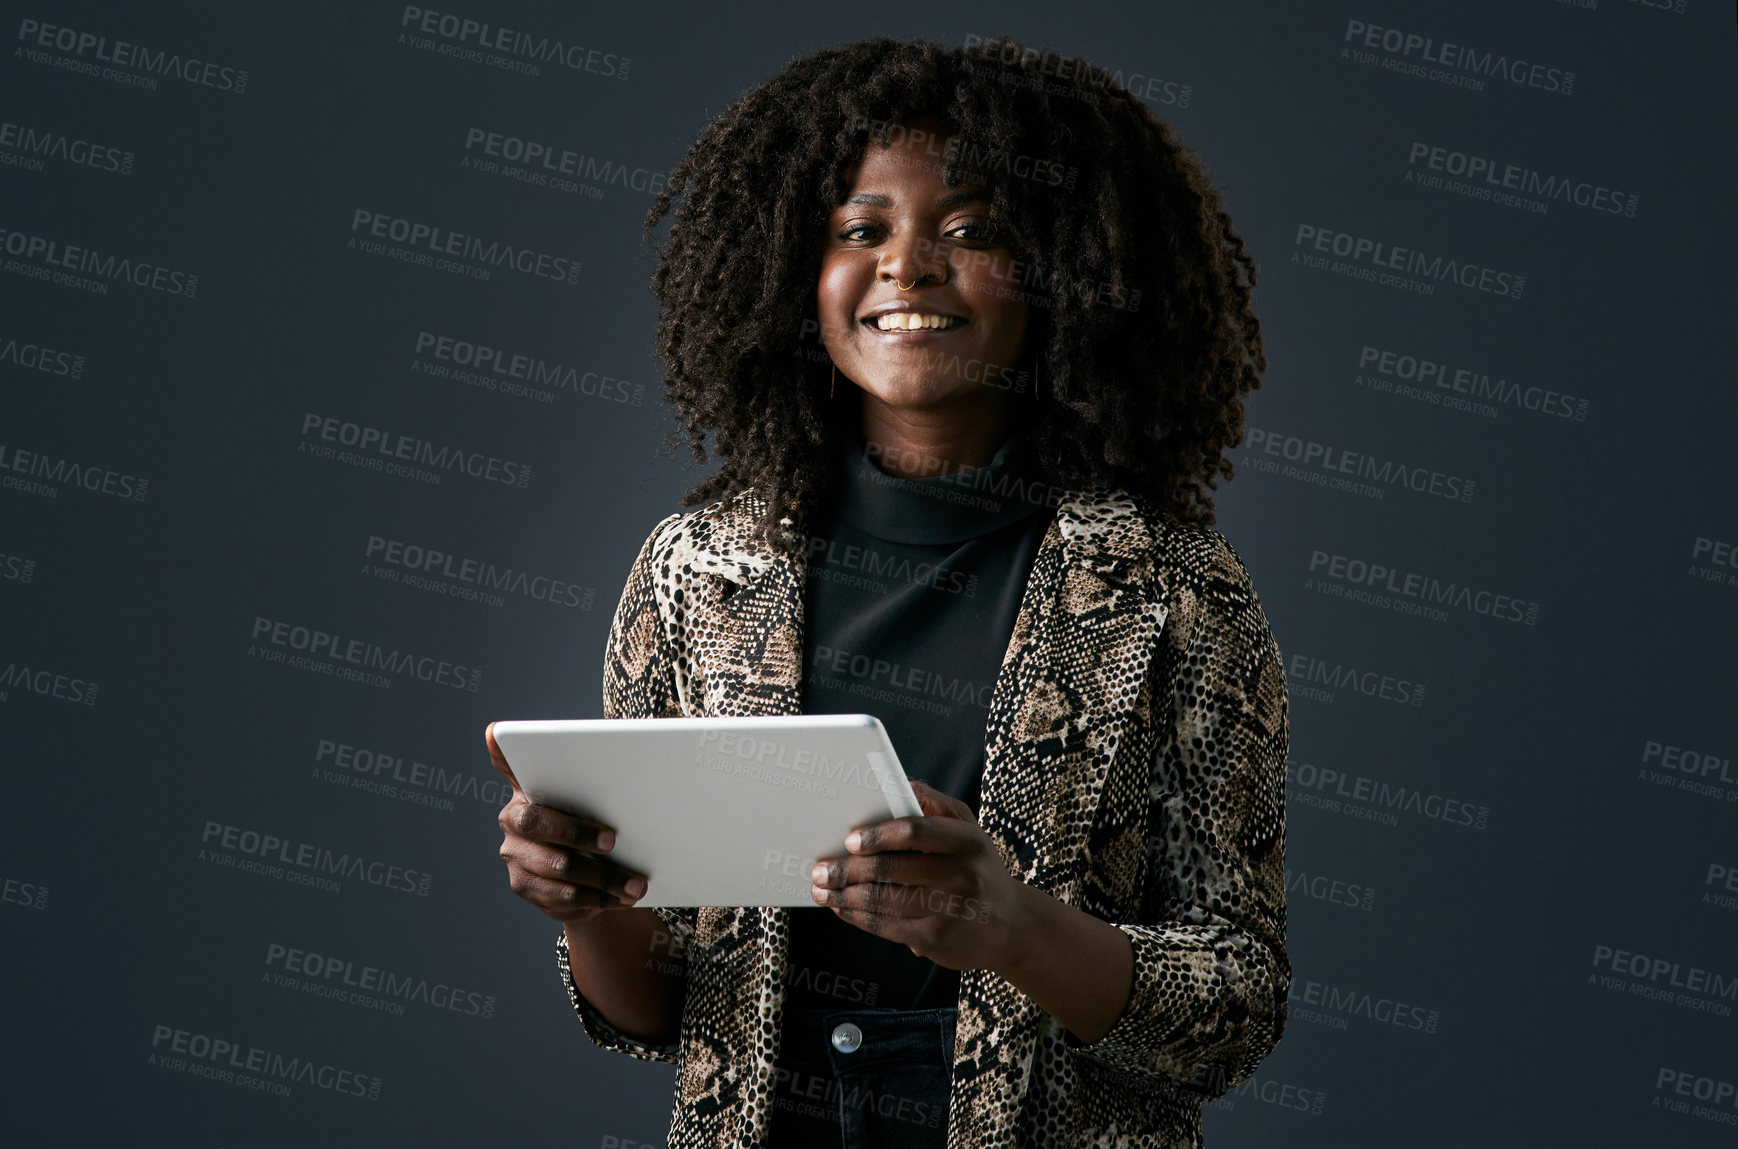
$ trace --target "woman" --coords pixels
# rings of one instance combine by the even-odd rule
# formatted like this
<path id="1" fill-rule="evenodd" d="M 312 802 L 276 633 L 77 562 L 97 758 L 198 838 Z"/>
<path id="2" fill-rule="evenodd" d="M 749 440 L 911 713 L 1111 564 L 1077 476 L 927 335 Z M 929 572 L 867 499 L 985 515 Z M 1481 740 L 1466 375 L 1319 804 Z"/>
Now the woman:
<path id="1" fill-rule="evenodd" d="M 1201 1103 L 1248 1076 L 1282 1034 L 1290 972 L 1284 946 L 1283 787 L 1288 715 L 1282 661 L 1242 562 L 1212 524 L 1211 493 L 1242 433 L 1242 401 L 1267 365 L 1249 298 L 1256 271 L 1199 165 L 1149 112 L 1100 70 L 1001 40 L 966 49 L 881 39 L 816 53 L 747 92 L 705 131 L 647 217 L 648 233 L 682 201 L 654 277 L 668 385 L 698 459 L 710 432 L 724 465 L 651 533 L 632 569 L 610 634 L 604 712 L 613 717 L 874 711 L 889 728 L 925 815 L 880 823 L 814 870 L 814 908 L 633 909 L 644 881 L 610 862 L 608 828 L 513 798 L 500 817 L 512 889 L 564 925 L 557 962 L 585 1030 L 602 1048 L 679 1065 L 671 1145 L 1199 1145 Z"/>

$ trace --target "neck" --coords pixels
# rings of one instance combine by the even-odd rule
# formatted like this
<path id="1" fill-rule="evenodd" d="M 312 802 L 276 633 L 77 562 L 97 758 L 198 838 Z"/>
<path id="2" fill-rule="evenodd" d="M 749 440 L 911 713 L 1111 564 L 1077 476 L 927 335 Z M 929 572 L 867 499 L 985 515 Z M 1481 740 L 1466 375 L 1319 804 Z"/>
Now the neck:
<path id="1" fill-rule="evenodd" d="M 959 402 L 939 408 L 918 409 L 892 406 L 865 391 L 861 411 L 862 432 L 871 458 L 884 473 L 901 478 L 926 478 L 987 466 L 1013 428 L 1013 412 L 1004 393 L 980 387 Z"/>

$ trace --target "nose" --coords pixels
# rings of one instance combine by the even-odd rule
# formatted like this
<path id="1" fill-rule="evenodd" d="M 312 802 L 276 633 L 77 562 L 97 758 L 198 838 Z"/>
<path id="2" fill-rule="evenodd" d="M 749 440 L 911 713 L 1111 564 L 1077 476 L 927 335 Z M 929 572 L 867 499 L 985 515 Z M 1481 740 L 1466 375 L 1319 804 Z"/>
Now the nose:
<path id="1" fill-rule="evenodd" d="M 883 248 L 876 275 L 884 282 L 894 282 L 913 285 L 921 279 L 932 278 L 939 284 L 947 281 L 949 268 L 945 253 L 935 241 L 922 236 L 913 235 L 903 239 L 890 239 Z"/>

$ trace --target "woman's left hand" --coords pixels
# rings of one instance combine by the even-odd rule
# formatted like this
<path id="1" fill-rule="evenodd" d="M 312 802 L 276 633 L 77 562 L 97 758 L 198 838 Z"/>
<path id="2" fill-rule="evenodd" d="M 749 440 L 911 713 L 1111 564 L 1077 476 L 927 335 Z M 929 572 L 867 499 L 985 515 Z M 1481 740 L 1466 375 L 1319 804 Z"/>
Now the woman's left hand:
<path id="1" fill-rule="evenodd" d="M 1014 960 L 1024 935 L 1020 918 L 1026 885 L 1008 873 L 995 846 L 966 804 L 918 780 L 910 784 L 925 815 L 893 819 L 861 827 L 847 836 L 848 855 L 818 859 L 812 879 L 814 900 L 861 929 L 906 946 L 915 954 L 952 969 L 1004 969 Z"/>

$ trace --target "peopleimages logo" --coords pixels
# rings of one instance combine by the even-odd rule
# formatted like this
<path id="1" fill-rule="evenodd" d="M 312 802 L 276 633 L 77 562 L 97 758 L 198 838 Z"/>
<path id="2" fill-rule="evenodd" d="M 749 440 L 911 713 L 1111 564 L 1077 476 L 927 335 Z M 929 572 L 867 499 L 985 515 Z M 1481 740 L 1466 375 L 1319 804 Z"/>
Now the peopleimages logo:
<path id="1" fill-rule="evenodd" d="M 496 1003 L 496 996 L 421 977 L 407 975 L 315 951 L 272 942 L 267 945 L 265 960 L 268 980 L 275 986 L 402 1016 L 407 1003 L 419 1003 L 438 1011 L 455 1013 L 485 1020 L 493 1019 Z"/>
<path id="2" fill-rule="evenodd" d="M 1341 663 L 1335 663 L 1305 654 L 1294 654 L 1287 663 L 1287 674 L 1294 695 L 1330 703 L 1335 700 L 1335 690 L 1343 690 L 1367 697 L 1415 707 L 1422 707 L 1426 685 L 1393 675 Z"/>
<path id="3" fill-rule="evenodd" d="M 1524 386 L 1486 372 L 1419 354 L 1408 354 L 1365 344 L 1357 350 L 1358 384 L 1375 391 L 1387 392 L 1493 418 L 1499 415 L 1500 407 L 1579 422 L 1587 420 L 1590 400 L 1535 385 Z"/>
<path id="4" fill-rule="evenodd" d="M 447 551 L 372 534 L 367 540 L 363 573 L 381 577 L 380 567 L 393 568 L 393 576 L 384 580 L 431 590 L 427 583 L 459 584 L 439 587 L 435 592 L 453 597 L 475 597 L 492 605 L 503 605 L 505 593 L 565 607 L 589 610 L 595 598 L 595 588 L 454 554 Z"/>
<path id="5" fill-rule="evenodd" d="M 1295 233 L 1293 261 L 1317 270 L 1326 270 L 1386 286 L 1394 286 L 1431 296 L 1437 283 L 1445 283 L 1517 301 L 1521 299 L 1527 277 L 1515 272 L 1502 270 L 1473 261 L 1463 261 L 1320 226 L 1300 222 Z M 1324 257 L 1330 255 L 1347 262 L 1331 262 Z"/>
<path id="6" fill-rule="evenodd" d="M 504 268 L 536 278 L 572 286 L 578 284 L 581 265 L 579 260 L 453 231 L 446 228 L 357 207 L 352 216 L 350 246 L 369 254 L 375 254 L 413 264 L 485 280 L 491 279 L 493 269 Z M 383 241 L 390 240 L 395 246 L 388 248 Z"/>
<path id="7" fill-rule="evenodd" d="M 20 167 L 34 171 L 43 171 L 43 159 L 56 160 L 77 167 L 87 167 L 97 171 L 131 175 L 135 160 L 134 152 L 116 146 L 98 143 L 51 129 L 34 127 L 9 121 L 0 121 L 0 164 Z"/>
<path id="8" fill-rule="evenodd" d="M 1545 174 L 1538 170 L 1415 140 L 1410 146 L 1406 181 L 1544 215 L 1552 200 L 1601 213 L 1633 218 L 1637 212 L 1640 196 L 1605 187 L 1597 182 Z"/>
<path id="9" fill-rule="evenodd" d="M 469 799 L 497 809 L 513 798 L 510 784 L 498 777 L 483 779 L 462 771 L 451 771 L 404 756 L 324 738 L 317 740 L 314 757 L 317 778 L 324 772 L 326 781 L 339 780 L 353 790 L 378 793 L 383 796 L 450 812 L 455 809 L 454 798 Z"/>
<path id="10" fill-rule="evenodd" d="M 585 180 L 584 187 L 601 195 L 601 187 L 610 185 L 655 196 L 668 184 L 668 172 L 629 166 L 621 162 L 603 159 L 558 145 L 476 127 L 466 130 L 462 166 L 473 167 L 487 174 L 501 174 L 526 182 L 555 187 L 559 190 L 577 191 L 582 186 L 576 181 Z"/>
<path id="11" fill-rule="evenodd" d="M 1719 863 L 1709 863 L 1704 881 L 1704 889 L 1701 900 L 1705 904 L 1711 904 L 1726 909 L 1738 909 L 1738 897 L 1730 896 L 1738 893 L 1738 866 Z"/>
<path id="12" fill-rule="evenodd" d="M 49 887 L 40 883 L 23 880 L 7 876 L 0 885 L 0 903 L 16 905 L 39 912 L 46 911 L 50 892 Z"/>
<path id="13" fill-rule="evenodd" d="M 790 743 L 778 738 L 711 729 L 701 734 L 696 744 L 696 766 L 710 770 L 775 781 L 790 788 L 815 789 L 813 785 L 793 785 L 791 780 L 818 782 L 823 788 L 834 784 L 877 790 L 881 785 L 879 777 L 863 758 L 851 757 L 836 758 L 805 747 L 793 749 Z M 756 773 L 744 773 L 751 767 Z"/>
<path id="14" fill-rule="evenodd" d="M 1304 438 L 1252 427 L 1247 429 L 1245 461 L 1256 469 L 1370 497 L 1382 498 L 1388 490 L 1397 488 L 1461 503 L 1471 503 L 1476 485 L 1475 480 L 1390 460 Z M 1278 458 L 1296 465 L 1283 468 L 1263 460 L 1262 455 Z"/>
<path id="15" fill-rule="evenodd" d="M 208 819 L 204 824 L 197 861 L 285 879 L 290 872 L 298 875 L 296 884 L 316 884 L 337 893 L 338 879 L 354 880 L 384 890 L 427 897 L 432 877 L 428 872 L 304 842 L 300 842 L 241 826 Z"/>
<path id="16" fill-rule="evenodd" d="M 0 251 L 11 258 L 5 264 L 5 271 L 61 286 L 68 286 L 98 294 L 107 294 L 109 283 L 119 283 L 191 300 L 197 295 L 199 275 L 153 263 L 63 243 L 59 240 L 0 227 Z"/>
<path id="17" fill-rule="evenodd" d="M 289 1056 L 257 1046 L 159 1023 L 154 1028 L 147 1064 L 281 1096 L 290 1096 L 292 1083 L 306 1084 L 331 1093 L 378 1101 L 384 1079 L 313 1059 Z"/>
<path id="18" fill-rule="evenodd" d="M 0 582 L 15 582 L 27 584 L 33 581 L 37 563 L 35 559 L 0 551 Z"/>
<path id="19" fill-rule="evenodd" d="M 1443 606 L 1499 620 L 1533 626 L 1538 622 L 1538 602 L 1405 570 L 1360 558 L 1317 550 L 1311 552 L 1305 589 L 1326 592 L 1404 613 L 1420 614 L 1439 622 L 1448 620 Z"/>
<path id="20" fill-rule="evenodd" d="M 1738 588 L 1738 544 L 1706 535 L 1696 535 L 1693 540 L 1691 556 L 1692 562 L 1688 571 L 1690 576 L 1714 584 Z"/>
<path id="21" fill-rule="evenodd" d="M 74 379 L 82 378 L 86 362 L 84 355 L 48 347 L 38 343 L 20 340 L 14 337 L 0 335 L 0 367 L 8 366 L 58 377 Z"/>
<path id="22" fill-rule="evenodd" d="M 1732 1002 L 1738 1002 L 1738 976 L 1695 966 L 1686 966 L 1678 961 L 1631 951 L 1600 943 L 1594 946 L 1592 961 L 1595 972 L 1588 974 L 1587 982 L 1602 988 L 1721 1017 L 1732 1017 Z"/>
<path id="23" fill-rule="evenodd" d="M 1698 750 L 1648 738 L 1643 744 L 1638 779 L 1657 785 L 1707 797 L 1719 801 L 1738 802 L 1738 772 L 1732 757 L 1707 750 Z"/>
<path id="24" fill-rule="evenodd" d="M 1653 1106 L 1676 1114 L 1690 1116 L 1728 1126 L 1738 1126 L 1738 1083 L 1679 1068 L 1661 1066 L 1657 1071 Z M 1692 1099 L 1706 1104 L 1691 1104 Z"/>
<path id="25" fill-rule="evenodd" d="M 444 378 L 508 395 L 552 404 L 557 393 L 564 392 L 624 405 L 641 406 L 644 385 L 567 365 L 488 344 L 425 331 L 416 332 L 412 371 L 429 377 Z"/>
<path id="26" fill-rule="evenodd" d="M 963 37 L 962 48 L 976 59 L 998 64 L 1007 69 L 997 79 L 1006 86 L 1019 86 L 1097 104 L 1103 90 L 1128 93 L 1152 103 L 1187 108 L 1193 95 L 1193 86 L 1141 72 L 1096 64 L 1085 60 L 1035 48 L 1022 48 L 998 38 L 969 32 Z"/>
<path id="27" fill-rule="evenodd" d="M 52 64 L 80 74 L 126 83 L 156 91 L 158 78 L 178 79 L 186 83 L 240 95 L 247 91 L 248 71 L 174 52 L 154 48 L 24 17 L 20 21 L 17 39 L 30 62 Z M 49 57 L 49 51 L 71 54 L 57 58 Z"/>
<path id="28" fill-rule="evenodd" d="M 1491 808 L 1482 804 L 1372 777 L 1288 759 L 1284 769 L 1289 801 L 1387 826 L 1398 826 L 1400 814 L 1481 831 L 1487 828 Z"/>
<path id="29" fill-rule="evenodd" d="M 250 657 L 390 689 L 392 681 L 387 675 L 402 674 L 422 682 L 475 693 L 480 689 L 483 671 L 448 660 L 419 655 L 406 650 L 385 647 L 374 642 L 260 616 L 253 620 L 248 651 Z"/>
<path id="30" fill-rule="evenodd" d="M 310 412 L 303 415 L 298 452 L 438 485 L 443 471 L 521 489 L 528 487 L 532 466 L 471 451 L 328 416 Z M 335 444 L 348 450 L 341 451 L 325 444 Z"/>
<path id="31" fill-rule="evenodd" d="M 1372 911 L 1375 890 L 1371 887 L 1324 875 L 1286 869 L 1285 884 L 1288 896 L 1300 895 L 1331 904 L 1366 911 Z"/>
<path id="32" fill-rule="evenodd" d="M 143 502 L 147 496 L 150 483 L 147 479 L 110 469 L 0 443 L 0 489 L 14 490 L 47 498 L 58 498 L 61 484 L 125 500 Z"/>
<path id="33" fill-rule="evenodd" d="M 1346 1029 L 1348 1019 L 1360 1017 L 1401 1029 L 1431 1034 L 1437 1031 L 1440 1015 L 1438 1010 L 1356 989 L 1337 986 L 1313 980 L 1293 979 L 1288 990 L 1288 1001 L 1292 1010 L 1304 1015 L 1304 1019 L 1328 1024 L 1330 1028 Z M 1326 1019 L 1311 1006 L 1338 1016 Z"/>
<path id="34" fill-rule="evenodd" d="M 1573 93 L 1575 72 L 1494 52 L 1355 19 L 1347 19 L 1341 57 L 1405 75 L 1481 92 L 1488 82 L 1503 82 L 1568 97 Z"/>
<path id="35" fill-rule="evenodd" d="M 544 64 L 626 81 L 632 63 L 629 57 L 448 13 L 407 5 L 402 10 L 400 27 L 420 36 L 401 32 L 400 42 L 424 50 L 531 76 L 540 76 Z"/>
<path id="36" fill-rule="evenodd" d="M 78 704 L 94 706 L 98 700 L 99 684 L 80 676 L 14 662 L 8 663 L 0 674 L 0 702 L 9 701 L 11 692 L 16 690 L 41 697 Z"/>

